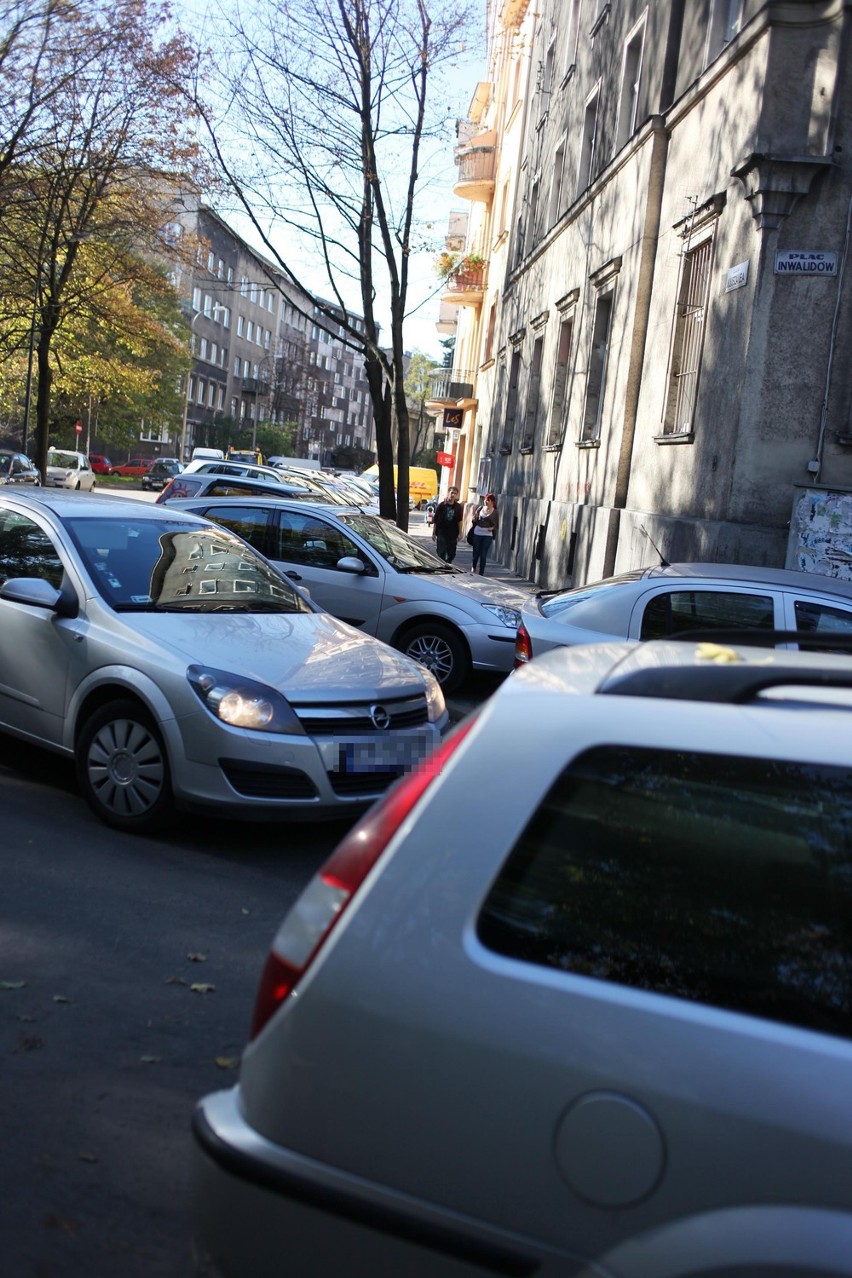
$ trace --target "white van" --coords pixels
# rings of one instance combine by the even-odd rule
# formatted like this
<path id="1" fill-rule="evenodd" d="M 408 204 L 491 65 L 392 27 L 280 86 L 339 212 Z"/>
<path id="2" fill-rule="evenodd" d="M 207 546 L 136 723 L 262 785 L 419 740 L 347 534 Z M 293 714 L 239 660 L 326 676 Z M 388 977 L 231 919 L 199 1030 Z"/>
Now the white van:
<path id="1" fill-rule="evenodd" d="M 205 461 L 218 460 L 224 460 L 224 453 L 221 449 L 201 447 L 193 448 L 191 456 L 191 461 L 201 460 Z"/>

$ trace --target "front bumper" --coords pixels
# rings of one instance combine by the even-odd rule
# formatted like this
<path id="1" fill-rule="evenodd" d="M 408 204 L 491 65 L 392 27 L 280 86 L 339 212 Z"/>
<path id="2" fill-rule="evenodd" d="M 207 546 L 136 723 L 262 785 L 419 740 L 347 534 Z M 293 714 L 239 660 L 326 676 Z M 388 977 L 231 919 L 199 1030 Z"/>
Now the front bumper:
<path id="1" fill-rule="evenodd" d="M 202 710 L 172 723 L 169 736 L 173 791 L 177 805 L 186 810 L 216 812 L 259 820 L 293 817 L 297 819 L 332 819 L 357 813 L 383 795 L 403 771 L 407 771 L 441 743 L 440 725 L 422 724 L 410 730 L 399 730 L 380 735 L 391 749 L 372 758 L 366 749 L 379 734 L 364 736 L 343 731 L 323 737 L 269 734 L 228 728 Z M 340 745 L 345 742 L 356 743 L 356 750 Z"/>

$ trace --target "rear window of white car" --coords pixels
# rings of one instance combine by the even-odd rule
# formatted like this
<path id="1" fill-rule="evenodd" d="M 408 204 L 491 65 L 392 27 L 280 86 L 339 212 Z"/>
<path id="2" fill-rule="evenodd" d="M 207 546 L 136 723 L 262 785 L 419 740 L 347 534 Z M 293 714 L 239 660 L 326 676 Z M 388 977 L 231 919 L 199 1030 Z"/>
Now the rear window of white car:
<path id="1" fill-rule="evenodd" d="M 486 901 L 477 927 L 482 944 L 502 954 L 541 966 L 852 1038 L 852 771 L 848 768 L 700 753 L 602 746 L 582 755 L 564 772 L 526 828 Z"/>

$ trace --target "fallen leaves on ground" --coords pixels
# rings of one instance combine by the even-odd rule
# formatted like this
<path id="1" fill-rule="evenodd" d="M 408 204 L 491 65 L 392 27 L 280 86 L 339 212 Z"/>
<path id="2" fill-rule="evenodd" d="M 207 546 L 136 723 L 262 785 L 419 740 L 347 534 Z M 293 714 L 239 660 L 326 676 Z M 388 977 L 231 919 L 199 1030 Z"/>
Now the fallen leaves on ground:
<path id="1" fill-rule="evenodd" d="M 207 983 L 194 983 L 190 986 L 190 990 L 199 994 L 206 994 L 215 990 L 215 985 Z"/>
<path id="2" fill-rule="evenodd" d="M 202 962 L 206 961 L 207 957 L 205 954 L 198 952 L 191 952 L 187 954 L 187 959 L 192 962 Z"/>
<path id="3" fill-rule="evenodd" d="M 240 1063 L 240 1057 L 228 1057 L 220 1056 L 214 1059 L 218 1068 L 232 1070 L 238 1068 Z"/>
<path id="4" fill-rule="evenodd" d="M 22 980 L 15 981 L 3 980 L 0 983 L 0 990 L 18 990 L 23 988 L 26 986 L 26 982 Z"/>
<path id="5" fill-rule="evenodd" d="M 43 1218 L 43 1223 L 45 1227 L 55 1229 L 60 1231 L 71 1237 L 76 1237 L 79 1227 L 79 1222 L 73 1218 L 65 1217 L 53 1214 L 49 1214 Z"/>

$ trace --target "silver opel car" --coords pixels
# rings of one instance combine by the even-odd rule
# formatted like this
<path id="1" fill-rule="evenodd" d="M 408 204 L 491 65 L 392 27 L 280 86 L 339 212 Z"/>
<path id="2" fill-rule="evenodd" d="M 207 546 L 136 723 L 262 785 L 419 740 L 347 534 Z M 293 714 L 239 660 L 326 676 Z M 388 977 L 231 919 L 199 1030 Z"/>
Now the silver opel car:
<path id="1" fill-rule="evenodd" d="M 41 490 L 0 499 L 0 730 L 74 758 L 81 790 L 94 811 L 111 826 L 135 832 L 162 827 L 175 806 L 266 819 L 289 815 L 341 817 L 366 806 L 435 747 L 448 720 L 440 686 L 423 667 L 323 612 L 244 542 L 216 524 L 173 509 L 112 496 L 81 503 L 73 492 Z"/>
<path id="2" fill-rule="evenodd" d="M 298 584 L 307 588 L 315 602 L 336 616 L 381 639 L 430 668 L 446 693 L 454 692 L 473 670 L 507 674 L 513 666 L 516 633 L 526 595 L 521 591 L 500 581 L 467 574 L 448 564 L 390 522 L 359 509 L 342 509 L 260 498 L 214 497 L 210 493 L 171 505 L 201 513 L 244 537 Z"/>

